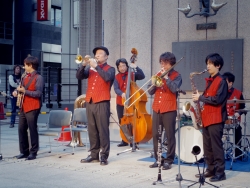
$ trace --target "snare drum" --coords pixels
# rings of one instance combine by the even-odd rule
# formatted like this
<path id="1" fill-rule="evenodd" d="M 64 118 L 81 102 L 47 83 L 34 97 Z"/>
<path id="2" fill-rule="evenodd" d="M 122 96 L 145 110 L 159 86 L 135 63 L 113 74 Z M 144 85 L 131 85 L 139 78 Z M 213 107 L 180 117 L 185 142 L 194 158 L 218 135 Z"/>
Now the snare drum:
<path id="1" fill-rule="evenodd" d="M 191 153 L 193 149 L 194 146 L 198 146 L 202 149 L 201 150 L 200 154 L 197 155 L 197 160 L 200 160 L 203 156 L 204 152 L 203 147 L 203 140 L 202 133 L 198 130 L 196 129 L 192 126 L 184 126 L 180 128 L 180 160 L 183 162 L 188 163 L 192 163 L 196 162 L 195 155 L 194 155 Z M 175 134 L 176 140 L 176 155 L 179 156 L 178 149 L 178 129 Z"/>
<path id="2" fill-rule="evenodd" d="M 227 129 L 237 128 L 239 124 L 239 120 L 234 118 L 234 116 L 228 116 L 228 118 L 225 122 L 224 128 Z"/>

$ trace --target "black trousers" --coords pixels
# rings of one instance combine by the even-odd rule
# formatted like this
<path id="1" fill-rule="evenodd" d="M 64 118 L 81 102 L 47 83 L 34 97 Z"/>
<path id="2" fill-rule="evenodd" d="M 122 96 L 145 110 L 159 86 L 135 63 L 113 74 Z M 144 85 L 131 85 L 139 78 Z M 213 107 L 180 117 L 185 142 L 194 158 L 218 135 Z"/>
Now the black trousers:
<path id="1" fill-rule="evenodd" d="M 178 112 L 174 111 L 163 113 L 156 113 L 154 110 L 153 112 L 153 125 L 152 129 L 153 135 L 154 155 L 156 160 L 158 159 L 158 147 L 159 131 L 159 125 L 162 125 L 162 129 L 165 128 L 166 137 L 167 137 L 168 141 L 167 150 L 168 148 L 167 157 L 165 160 L 166 163 L 172 164 L 174 160 L 175 154 L 176 143 L 175 134 L 176 119 L 177 113 Z"/>
<path id="2" fill-rule="evenodd" d="M 215 124 L 207 126 L 202 129 L 203 137 L 203 144 L 204 150 L 205 160 L 207 164 L 207 170 L 211 172 L 215 172 L 215 175 L 221 175 L 224 173 L 225 169 L 225 163 L 223 145 L 222 139 L 223 133 L 224 123 L 219 123 L 221 124 Z"/>
<path id="3" fill-rule="evenodd" d="M 102 101 L 104 102 L 94 103 L 86 103 L 86 109 L 88 121 L 88 131 L 90 143 L 90 147 L 91 155 L 94 158 L 99 158 L 99 154 L 107 159 L 109 155 L 110 149 L 110 141 L 109 128 L 110 108 L 110 101 Z"/>
<path id="4" fill-rule="evenodd" d="M 39 142 L 37 126 L 38 114 L 39 116 L 40 109 L 36 109 L 38 110 L 33 110 L 29 112 L 25 113 L 22 111 L 20 112 L 19 121 L 18 131 L 19 137 L 19 141 L 20 153 L 22 153 L 28 155 L 29 153 L 34 154 L 36 155 L 38 151 L 39 147 Z M 31 145 L 30 152 L 29 150 L 28 131 L 27 133 L 28 127 L 30 132 Z"/>

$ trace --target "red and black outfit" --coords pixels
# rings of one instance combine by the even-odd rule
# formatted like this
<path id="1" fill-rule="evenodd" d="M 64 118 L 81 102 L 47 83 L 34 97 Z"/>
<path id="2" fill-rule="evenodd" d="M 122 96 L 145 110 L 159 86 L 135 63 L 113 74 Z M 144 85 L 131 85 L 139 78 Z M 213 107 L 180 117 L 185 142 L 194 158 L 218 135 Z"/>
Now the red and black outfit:
<path id="1" fill-rule="evenodd" d="M 231 103 L 229 104 L 227 104 L 227 115 L 230 116 L 234 116 L 235 110 L 243 109 L 245 108 L 245 104 L 243 103 L 236 103 L 236 105 L 235 105 Z M 240 100 L 244 100 L 244 98 L 241 91 L 238 90 L 232 87 L 232 88 L 228 90 L 228 100 L 236 99 Z M 242 128 L 239 123 L 239 125 L 236 127 L 235 128 L 235 144 L 237 144 L 240 148 L 241 146 L 241 142 L 239 142 L 242 136 Z M 235 157 L 236 157 L 242 154 L 242 151 L 237 148 L 235 150 Z M 241 115 L 242 115 L 239 111 L 238 113 Z M 240 118 L 239 116 L 239 120 L 240 122 Z"/>
<path id="2" fill-rule="evenodd" d="M 158 157 L 158 144 L 159 134 L 158 129 L 159 131 L 159 125 L 162 125 L 165 129 L 166 136 L 168 140 L 168 148 L 167 157 L 164 162 L 170 165 L 174 162 L 176 144 L 175 133 L 175 128 L 177 112 L 177 92 L 180 87 L 182 83 L 182 79 L 180 74 L 176 70 L 171 70 L 168 75 L 168 79 L 163 78 L 163 87 L 158 87 L 154 86 L 147 92 L 151 95 L 155 94 L 155 95 L 152 107 L 153 109 L 153 125 L 152 130 L 153 134 L 154 156 L 157 161 Z"/>
<path id="3" fill-rule="evenodd" d="M 222 139 L 223 133 L 224 123 L 227 118 L 227 114 L 226 109 L 227 98 L 228 86 L 226 80 L 218 73 L 211 78 L 207 79 L 206 89 L 203 94 L 199 97 L 199 101 L 204 103 L 203 109 L 201 113 L 203 126 L 202 133 L 203 131 L 203 141 L 204 153 L 207 165 L 207 171 L 208 171 L 217 176 L 221 176 L 224 175 L 225 165 L 224 153 Z"/>
<path id="4" fill-rule="evenodd" d="M 114 85 L 114 90 L 117 95 L 116 97 L 116 101 L 117 107 L 116 105 L 118 118 L 119 119 L 119 123 L 120 123 L 120 119 L 123 117 L 124 105 L 123 103 L 122 105 L 122 94 L 125 93 L 126 93 L 127 86 L 128 72 L 128 71 L 124 73 L 119 73 L 115 76 Z M 131 80 L 138 81 L 136 80 L 141 80 L 145 78 L 145 76 L 142 70 L 137 66 L 135 69 L 135 71 L 131 73 Z"/>
<path id="5" fill-rule="evenodd" d="M 99 151 L 102 158 L 108 159 L 109 154 L 110 150 L 109 122 L 110 112 L 110 97 L 111 99 L 110 90 L 114 80 L 115 74 L 115 68 L 110 66 L 106 63 L 102 64 L 103 65 L 98 65 L 95 69 L 88 67 L 83 66 L 77 70 L 76 77 L 79 80 L 88 78 L 88 85 L 86 95 L 86 110 L 88 121 L 88 131 L 90 143 L 90 147 L 91 157 L 95 159 L 99 159 Z"/>
<path id="6" fill-rule="evenodd" d="M 22 87 L 25 87 L 32 78 L 32 80 L 29 86 L 25 91 L 23 103 L 20 114 L 19 119 L 19 124 L 18 131 L 19 137 L 20 153 L 21 153 L 28 156 L 30 154 L 36 155 L 38 151 L 39 147 L 39 143 L 37 125 L 38 116 L 40 112 L 41 104 L 41 100 L 44 84 L 43 77 L 35 71 L 34 70 L 31 74 L 29 73 L 25 76 L 22 83 Z M 30 151 L 29 148 L 28 135 L 27 131 L 28 127 L 30 132 L 31 146 Z"/>

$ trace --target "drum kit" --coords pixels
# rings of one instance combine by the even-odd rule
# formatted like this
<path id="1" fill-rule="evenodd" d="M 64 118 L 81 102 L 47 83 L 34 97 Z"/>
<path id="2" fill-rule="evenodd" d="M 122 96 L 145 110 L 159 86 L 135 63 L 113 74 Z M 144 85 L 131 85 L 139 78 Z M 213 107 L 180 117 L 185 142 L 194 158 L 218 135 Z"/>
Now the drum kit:
<path id="1" fill-rule="evenodd" d="M 184 163 L 195 163 L 196 161 L 195 156 L 191 152 L 194 146 L 198 146 L 201 148 L 201 152 L 196 156 L 198 161 L 202 159 L 204 154 L 203 146 L 203 142 L 202 131 L 194 128 L 192 122 L 191 117 L 187 113 L 183 111 L 183 115 L 181 115 L 180 120 L 180 155 L 177 150 L 178 142 L 177 138 L 179 129 L 177 127 L 175 136 L 176 138 L 176 156 L 180 156 L 180 160 Z M 228 120 L 225 122 L 224 129 L 224 134 L 222 139 L 223 141 L 223 146 L 225 154 L 225 159 L 229 158 L 232 160 L 230 169 L 232 169 L 232 165 L 234 160 L 241 157 L 247 160 L 250 150 L 250 143 L 246 135 L 246 115 L 250 110 L 246 109 L 235 110 L 235 111 L 245 115 L 242 123 L 244 126 L 244 132 L 242 135 L 242 137 L 238 143 L 234 143 L 235 138 L 235 134 L 233 134 L 233 142 L 230 141 L 230 130 L 233 130 L 233 133 L 235 133 L 235 129 L 240 126 L 240 122 L 238 120 L 235 116 L 228 116 Z M 162 141 L 162 151 L 163 153 L 167 152 L 167 139 L 165 135 L 164 129 L 163 128 Z M 246 103 L 250 102 L 250 100 L 240 100 L 234 99 L 226 101 L 229 104 Z M 236 157 L 235 154 L 235 150 L 237 147 L 241 152 L 242 150 L 242 154 Z M 242 146 L 237 146 L 241 141 Z"/>
<path id="2" fill-rule="evenodd" d="M 233 162 L 237 159 L 241 157 L 242 161 L 246 161 L 248 159 L 250 147 L 250 143 L 247 137 L 246 132 L 246 128 L 247 124 L 246 119 L 247 112 L 249 112 L 250 110 L 246 109 L 240 109 L 236 110 L 236 104 L 243 103 L 249 103 L 250 101 L 250 100 L 243 100 L 233 99 L 226 102 L 229 104 L 234 104 L 233 109 L 234 109 L 234 113 L 244 114 L 244 118 L 242 122 L 242 123 L 244 127 L 244 132 L 240 140 L 236 143 L 235 144 L 235 139 L 236 135 L 235 134 L 236 130 L 240 124 L 241 123 L 237 117 L 236 119 L 235 115 L 233 116 L 228 116 L 228 120 L 225 123 L 224 127 L 223 146 L 225 157 L 225 159 L 231 159 L 231 164 L 230 169 L 232 169 Z M 233 134 L 233 142 L 230 141 L 230 130 L 232 130 Z M 241 154 L 237 156 L 235 154 L 236 148 Z"/>

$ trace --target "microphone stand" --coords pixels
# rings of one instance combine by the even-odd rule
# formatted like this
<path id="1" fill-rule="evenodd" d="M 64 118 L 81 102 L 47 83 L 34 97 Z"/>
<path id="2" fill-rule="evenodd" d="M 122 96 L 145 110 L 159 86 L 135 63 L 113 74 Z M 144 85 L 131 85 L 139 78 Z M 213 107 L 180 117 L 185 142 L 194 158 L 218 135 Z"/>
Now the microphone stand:
<path id="1" fill-rule="evenodd" d="M 1 118 L 0 120 L 0 162 L 3 158 L 1 151 Z"/>
<path id="2" fill-rule="evenodd" d="M 192 182 L 196 182 L 192 180 L 183 179 L 181 174 L 180 171 L 180 113 L 179 109 L 180 99 L 179 100 L 180 96 L 180 94 L 181 92 L 184 96 L 186 93 L 187 92 L 180 90 L 182 89 L 177 88 L 177 115 L 178 131 L 178 174 L 176 176 L 176 181 L 179 181 L 179 187 L 181 188 L 182 186 L 181 187 L 181 182 L 182 180 Z"/>

